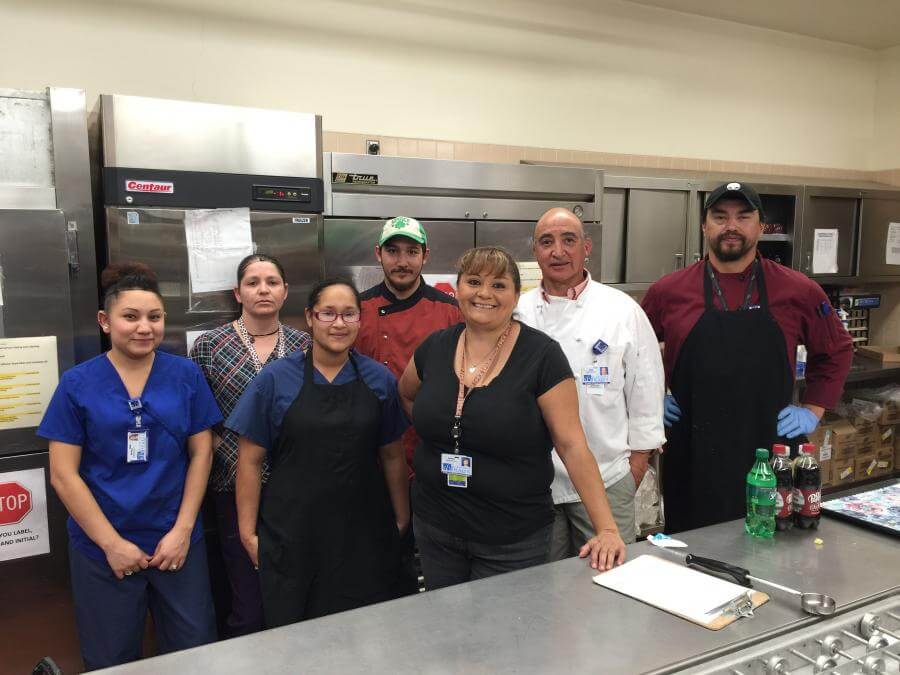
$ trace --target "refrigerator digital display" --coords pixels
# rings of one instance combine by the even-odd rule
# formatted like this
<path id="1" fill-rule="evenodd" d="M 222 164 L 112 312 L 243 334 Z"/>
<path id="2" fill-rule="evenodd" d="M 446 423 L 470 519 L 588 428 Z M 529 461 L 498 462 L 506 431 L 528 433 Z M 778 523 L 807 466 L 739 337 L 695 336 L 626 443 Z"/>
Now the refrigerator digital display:
<path id="1" fill-rule="evenodd" d="M 292 202 L 296 202 L 307 203 L 311 201 L 311 192 L 309 188 L 292 186 L 294 187 L 253 185 L 253 200 Z"/>

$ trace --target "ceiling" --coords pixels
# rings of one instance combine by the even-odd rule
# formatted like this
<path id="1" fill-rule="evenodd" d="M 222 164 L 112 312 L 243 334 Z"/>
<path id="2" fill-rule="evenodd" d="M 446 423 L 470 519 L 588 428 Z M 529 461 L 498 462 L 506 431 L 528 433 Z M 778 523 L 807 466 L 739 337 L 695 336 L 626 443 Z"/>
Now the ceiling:
<path id="1" fill-rule="evenodd" d="M 853 45 L 874 50 L 878 50 L 900 45 L 900 0 L 626 0 L 636 4 L 651 6 L 692 14 Z"/>

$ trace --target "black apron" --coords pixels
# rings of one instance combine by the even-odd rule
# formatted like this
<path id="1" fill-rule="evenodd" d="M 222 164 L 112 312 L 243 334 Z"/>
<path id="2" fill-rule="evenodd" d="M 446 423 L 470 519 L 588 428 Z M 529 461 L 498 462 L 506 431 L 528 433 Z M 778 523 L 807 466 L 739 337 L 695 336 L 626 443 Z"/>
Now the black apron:
<path id="1" fill-rule="evenodd" d="M 706 262 L 704 270 L 705 310 L 686 339 L 678 356 L 669 387 L 684 414 L 670 429 L 663 459 L 663 489 L 667 532 L 674 533 L 744 517 L 746 508 L 745 480 L 755 460 L 755 448 L 769 448 L 777 441 L 777 414 L 791 401 L 793 381 L 783 332 L 769 311 L 765 279 L 761 264 L 757 259 L 755 269 L 759 292 L 759 306 L 749 307 L 753 275 L 742 307 L 736 311 L 719 311 L 714 305 L 710 263 Z"/>
<path id="2" fill-rule="evenodd" d="M 394 598 L 397 594 L 400 561 L 398 533 L 378 455 L 382 403 L 363 381 L 353 354 L 349 357 L 356 374 L 355 381 L 340 385 L 313 383 L 312 348 L 305 358 L 303 387 L 287 412 L 273 453 L 270 478 L 262 495 L 258 524 L 259 546 L 259 568 L 265 624 L 270 628 Z"/>

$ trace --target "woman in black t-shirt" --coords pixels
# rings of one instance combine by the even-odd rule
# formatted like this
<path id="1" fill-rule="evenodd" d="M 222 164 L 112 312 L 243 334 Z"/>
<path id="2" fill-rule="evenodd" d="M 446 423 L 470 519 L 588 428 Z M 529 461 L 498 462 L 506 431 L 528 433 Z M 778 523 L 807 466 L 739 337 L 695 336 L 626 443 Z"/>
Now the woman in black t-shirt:
<path id="1" fill-rule="evenodd" d="M 625 560 L 625 548 L 611 513 L 597 465 L 587 445 L 579 419 L 577 393 L 571 369 L 559 345 L 548 336 L 511 319 L 521 288 L 517 265 L 509 253 L 502 248 L 484 247 L 470 250 L 460 259 L 457 298 L 466 323 L 433 333 L 417 349 L 400 381 L 400 396 L 421 440 L 414 457 L 415 480 L 413 488 L 414 526 L 427 588 L 433 589 L 547 562 L 554 511 L 550 489 L 554 474 L 551 452 L 555 447 L 582 498 L 597 532 L 580 551 L 581 558 L 589 555 L 594 568 L 604 571 Z"/>

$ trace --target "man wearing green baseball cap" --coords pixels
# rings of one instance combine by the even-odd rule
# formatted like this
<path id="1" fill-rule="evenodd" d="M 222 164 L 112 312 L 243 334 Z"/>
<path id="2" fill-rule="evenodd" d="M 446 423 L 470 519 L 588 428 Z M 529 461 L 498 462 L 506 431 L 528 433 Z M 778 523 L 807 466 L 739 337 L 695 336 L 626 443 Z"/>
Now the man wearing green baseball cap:
<path id="1" fill-rule="evenodd" d="M 360 330 L 355 345 L 357 351 L 384 364 L 399 379 L 420 343 L 432 333 L 461 322 L 462 318 L 455 299 L 427 284 L 420 275 L 429 255 L 426 232 L 418 220 L 403 215 L 385 221 L 375 248 L 375 255 L 384 272 L 384 281 L 362 293 L 361 318 Z M 409 593 L 417 592 L 417 575 L 414 569 L 414 540 L 411 526 L 404 538 L 404 568 L 410 584 Z M 401 439 L 406 453 L 409 475 L 413 478 L 412 461 L 418 438 L 411 427 Z"/>

